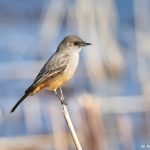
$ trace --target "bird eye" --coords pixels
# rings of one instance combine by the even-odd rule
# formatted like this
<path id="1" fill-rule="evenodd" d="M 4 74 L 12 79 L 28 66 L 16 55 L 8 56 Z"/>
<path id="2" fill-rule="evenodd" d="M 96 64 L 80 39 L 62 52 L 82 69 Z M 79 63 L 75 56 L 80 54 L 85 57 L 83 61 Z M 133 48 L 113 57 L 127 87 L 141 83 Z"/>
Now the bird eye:
<path id="1" fill-rule="evenodd" d="M 77 46 L 79 45 L 79 42 L 75 41 L 77 42 L 74 42 L 74 45 Z"/>

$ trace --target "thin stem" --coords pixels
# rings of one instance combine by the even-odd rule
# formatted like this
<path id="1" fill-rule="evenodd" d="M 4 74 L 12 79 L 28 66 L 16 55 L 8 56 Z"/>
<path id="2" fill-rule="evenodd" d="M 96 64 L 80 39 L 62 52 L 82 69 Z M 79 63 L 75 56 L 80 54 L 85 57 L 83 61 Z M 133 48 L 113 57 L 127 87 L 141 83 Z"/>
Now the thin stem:
<path id="1" fill-rule="evenodd" d="M 77 150 L 82 150 L 82 148 L 79 141 L 76 133 L 71 120 L 70 117 L 69 112 L 68 114 L 67 106 L 66 105 L 62 105 L 63 109 L 63 113 L 68 126 L 68 128 L 69 128 L 74 142 Z"/>
<path id="2" fill-rule="evenodd" d="M 61 102 L 63 109 L 63 114 L 67 124 L 68 128 L 70 129 L 71 135 L 75 144 L 77 150 L 82 150 L 82 148 L 79 141 L 76 133 L 71 120 L 70 117 L 69 113 L 68 112 L 67 107 L 65 103 L 63 93 L 61 87 L 59 88 L 60 92 L 60 96 L 57 91 L 57 90 L 54 91 L 55 93 L 58 97 Z"/>

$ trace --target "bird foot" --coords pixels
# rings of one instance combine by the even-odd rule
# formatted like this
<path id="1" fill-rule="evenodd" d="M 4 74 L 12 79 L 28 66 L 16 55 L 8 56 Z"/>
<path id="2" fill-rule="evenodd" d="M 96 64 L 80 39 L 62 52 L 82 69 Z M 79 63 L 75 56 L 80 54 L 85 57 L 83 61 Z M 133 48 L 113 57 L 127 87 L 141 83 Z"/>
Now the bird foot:
<path id="1" fill-rule="evenodd" d="M 66 101 L 65 100 L 61 100 L 61 105 L 67 105 Z"/>

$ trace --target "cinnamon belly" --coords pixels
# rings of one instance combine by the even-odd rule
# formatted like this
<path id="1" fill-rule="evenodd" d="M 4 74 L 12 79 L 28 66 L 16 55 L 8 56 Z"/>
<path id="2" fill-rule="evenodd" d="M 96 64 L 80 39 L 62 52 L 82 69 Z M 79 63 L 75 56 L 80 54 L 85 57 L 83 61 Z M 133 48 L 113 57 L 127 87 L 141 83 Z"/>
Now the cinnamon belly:
<path id="1" fill-rule="evenodd" d="M 60 87 L 71 78 L 71 75 L 69 74 L 61 74 L 59 75 L 54 78 L 52 78 L 46 82 L 46 88 L 49 90 L 55 90 Z"/>
<path id="2" fill-rule="evenodd" d="M 37 86 L 30 95 L 32 96 L 33 95 L 37 93 L 46 88 L 47 89 L 51 91 L 52 91 L 60 87 L 72 77 L 72 74 L 61 74 L 57 76 L 48 80 L 45 82 Z"/>

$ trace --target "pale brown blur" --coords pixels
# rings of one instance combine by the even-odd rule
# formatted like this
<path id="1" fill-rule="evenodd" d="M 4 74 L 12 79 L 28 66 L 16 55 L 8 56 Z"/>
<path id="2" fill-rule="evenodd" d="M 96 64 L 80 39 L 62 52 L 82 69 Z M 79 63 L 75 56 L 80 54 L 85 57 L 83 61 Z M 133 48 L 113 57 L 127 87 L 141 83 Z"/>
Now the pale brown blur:
<path id="1" fill-rule="evenodd" d="M 34 11 L 30 10 L 32 13 L 27 14 L 28 12 L 21 14 L 17 13 L 13 19 L 7 18 L 7 14 L 10 6 L 12 12 L 15 12 L 14 8 L 20 8 L 23 4 L 20 3 L 15 6 L 6 2 L 6 6 L 1 5 L 0 14 L 1 23 L 0 28 L 1 33 L 0 38 L 1 42 L 0 47 L 1 54 L 0 67 L 1 72 L 0 81 L 0 87 L 1 91 L 0 96 L 0 150 L 68 150 L 75 149 L 75 147 L 63 117 L 61 107 L 59 101 L 55 95 L 47 91 L 44 91 L 36 96 L 27 98 L 13 115 L 9 115 L 8 113 L 13 105 L 23 94 L 26 88 L 30 85 L 45 62 L 56 49 L 59 42 L 67 35 L 74 34 L 86 41 L 92 43 L 92 46 L 83 49 L 78 69 L 72 80 L 64 87 L 63 91 L 67 101 L 69 110 L 83 149 L 90 150 L 133 150 L 150 148 L 150 52 L 150 1 L 146 0 L 133 0 L 129 1 L 115 0 L 78 0 L 74 1 L 70 0 L 61 0 L 38 2 L 34 0 L 32 4 Z M 24 3 L 26 7 L 23 9 L 27 10 L 29 4 Z M 3 11 L 6 11 L 5 15 L 1 15 Z M 15 17 L 20 18 L 16 21 Z"/>

